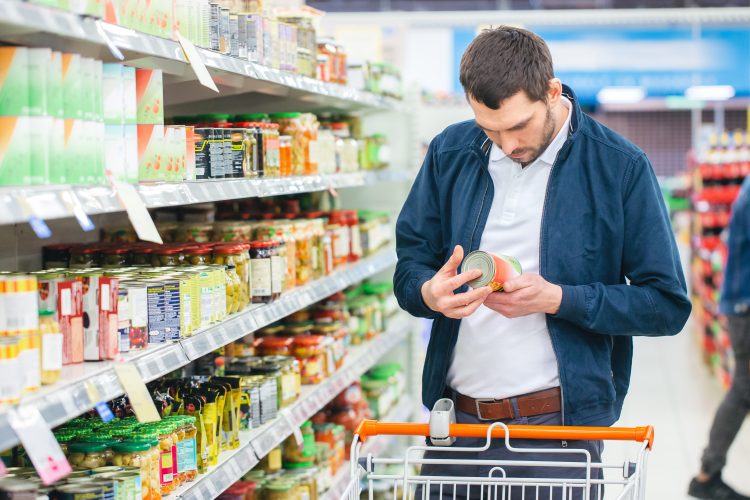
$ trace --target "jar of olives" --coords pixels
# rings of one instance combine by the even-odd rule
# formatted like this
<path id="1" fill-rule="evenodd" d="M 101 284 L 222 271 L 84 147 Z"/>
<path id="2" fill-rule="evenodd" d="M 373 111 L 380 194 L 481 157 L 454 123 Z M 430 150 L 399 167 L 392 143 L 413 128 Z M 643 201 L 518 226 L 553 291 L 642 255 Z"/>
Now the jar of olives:
<path id="1" fill-rule="evenodd" d="M 90 469 L 107 466 L 107 458 L 106 456 L 108 449 L 107 445 L 103 443 L 81 442 L 73 442 L 68 445 L 68 460 L 72 466 Z"/>
<path id="2" fill-rule="evenodd" d="M 212 263 L 212 249 L 207 246 L 192 246 L 184 251 L 184 264 L 196 266 L 201 265 L 208 265 Z"/>
<path id="3" fill-rule="evenodd" d="M 80 442 L 105 444 L 107 448 L 103 451 L 107 465 L 114 465 L 113 463 L 114 455 L 113 448 L 120 440 L 110 435 L 106 432 L 97 431 L 96 433 L 86 434 L 79 436 L 78 439 Z"/>
<path id="4" fill-rule="evenodd" d="M 161 247 L 153 251 L 152 256 L 152 267 L 172 267 L 181 266 L 183 263 L 183 258 L 182 249 L 179 247 Z"/>
<path id="5" fill-rule="evenodd" d="M 238 305 L 238 310 L 244 309 L 250 302 L 250 276 L 249 255 L 247 251 L 247 246 L 243 244 L 234 244 L 230 245 L 222 245 L 215 247 L 214 254 L 213 263 L 219 265 L 234 266 L 236 274 L 238 278 L 237 283 L 239 286 L 239 293 L 236 298 Z"/>
<path id="6" fill-rule="evenodd" d="M 70 251 L 70 269 L 88 269 L 98 267 L 100 264 L 99 257 L 97 248 L 85 246 L 73 246 Z"/>
<path id="7" fill-rule="evenodd" d="M 109 248 L 101 252 L 102 268 L 112 268 L 125 267 L 130 265 L 129 259 L 130 255 L 130 249 L 123 247 L 116 247 L 112 248 Z"/>

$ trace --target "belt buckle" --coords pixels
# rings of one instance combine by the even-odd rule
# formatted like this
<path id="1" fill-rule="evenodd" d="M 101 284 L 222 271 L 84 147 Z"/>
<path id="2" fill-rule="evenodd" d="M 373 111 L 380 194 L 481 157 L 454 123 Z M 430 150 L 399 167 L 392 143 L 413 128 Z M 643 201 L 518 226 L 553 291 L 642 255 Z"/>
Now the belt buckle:
<path id="1" fill-rule="evenodd" d="M 477 398 L 473 401 L 475 402 L 476 414 L 477 418 L 481 421 L 490 421 L 494 419 L 488 418 L 484 418 L 481 413 L 479 405 L 482 403 L 497 403 L 498 400 L 491 398 Z"/>

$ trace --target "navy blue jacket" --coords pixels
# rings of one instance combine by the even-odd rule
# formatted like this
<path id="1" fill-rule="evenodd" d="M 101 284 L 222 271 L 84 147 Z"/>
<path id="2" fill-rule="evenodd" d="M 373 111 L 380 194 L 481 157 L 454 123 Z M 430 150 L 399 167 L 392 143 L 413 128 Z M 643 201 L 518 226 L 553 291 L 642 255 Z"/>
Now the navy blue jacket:
<path id="1" fill-rule="evenodd" d="M 729 227 L 727 264 L 725 270 L 720 302 L 720 313 L 727 315 L 742 315 L 750 313 L 750 176 L 744 181 L 739 195 L 733 206 L 733 211 Z"/>
<path id="2" fill-rule="evenodd" d="M 618 420 L 630 381 L 634 335 L 661 336 L 679 333 L 692 310 L 666 208 L 655 175 L 646 155 L 634 145 L 582 112 L 572 91 L 564 85 L 564 94 L 573 102 L 572 131 L 552 167 L 546 193 L 540 235 L 540 273 L 548 282 L 560 284 L 564 294 L 559 312 L 546 318 L 558 365 L 563 397 L 563 424 L 608 426 Z M 490 141 L 472 120 L 450 126 L 431 142 L 427 155 L 402 210 L 396 226 L 398 262 L 394 278 L 395 293 L 402 308 L 416 316 L 434 319 L 423 372 L 423 402 L 429 409 L 445 393 L 446 377 L 461 322 L 430 310 L 423 302 L 420 288 L 448 259 L 455 245 L 461 244 L 466 252 L 478 249 L 495 190 L 488 168 Z"/>

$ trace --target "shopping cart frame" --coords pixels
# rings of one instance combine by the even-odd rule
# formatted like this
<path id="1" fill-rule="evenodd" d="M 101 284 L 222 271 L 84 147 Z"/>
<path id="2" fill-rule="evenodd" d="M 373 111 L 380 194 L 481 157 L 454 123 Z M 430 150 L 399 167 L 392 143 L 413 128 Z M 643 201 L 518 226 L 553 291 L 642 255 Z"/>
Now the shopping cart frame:
<path id="1" fill-rule="evenodd" d="M 406 450 L 403 458 L 376 458 L 371 455 L 360 457 L 362 445 L 367 439 L 378 436 L 395 436 L 430 437 L 430 424 L 384 422 L 365 420 L 356 428 L 351 447 L 350 480 L 341 498 L 348 500 L 359 500 L 361 480 L 365 478 L 369 486 L 369 499 L 373 499 L 373 482 L 378 481 L 392 481 L 394 498 L 398 498 L 398 485 L 402 487 L 401 500 L 408 500 L 411 486 L 422 485 L 423 498 L 431 498 L 430 488 L 439 485 L 439 498 L 443 498 L 443 485 L 453 486 L 451 498 L 456 497 L 456 486 L 466 486 L 468 498 L 471 486 L 478 486 L 482 499 L 511 499 L 512 487 L 522 487 L 522 499 L 528 487 L 534 488 L 537 495 L 547 487 L 552 497 L 553 488 L 561 488 L 562 497 L 566 498 L 578 489 L 582 492 L 581 499 L 590 500 L 592 487 L 598 492 L 597 498 L 601 498 L 604 485 L 618 485 L 622 488 L 616 500 L 641 500 L 645 498 L 647 457 L 654 444 L 654 426 L 626 428 L 622 427 L 586 427 L 507 425 L 501 422 L 489 424 L 449 424 L 449 435 L 454 437 L 485 438 L 485 445 L 477 447 L 411 446 Z M 511 445 L 510 439 L 523 439 L 569 441 L 628 441 L 641 443 L 635 463 L 628 461 L 615 465 L 592 463 L 590 453 L 584 449 L 547 448 L 522 448 Z M 493 439 L 503 439 L 507 450 L 516 453 L 535 453 L 576 454 L 585 456 L 585 461 L 571 462 L 550 461 L 441 459 L 409 458 L 414 454 L 430 451 L 475 452 L 487 450 Z M 492 466 L 488 477 L 445 477 L 410 475 L 408 466 L 425 463 Z M 508 478 L 505 473 L 506 466 L 545 467 L 575 467 L 587 470 L 584 479 L 528 478 Z M 402 475 L 375 473 L 375 465 L 397 465 L 403 467 Z M 604 469 L 622 469 L 622 480 L 610 480 L 604 477 Z M 602 479 L 591 478 L 593 469 L 602 469 Z M 502 496 L 498 496 L 498 488 L 502 489 Z"/>

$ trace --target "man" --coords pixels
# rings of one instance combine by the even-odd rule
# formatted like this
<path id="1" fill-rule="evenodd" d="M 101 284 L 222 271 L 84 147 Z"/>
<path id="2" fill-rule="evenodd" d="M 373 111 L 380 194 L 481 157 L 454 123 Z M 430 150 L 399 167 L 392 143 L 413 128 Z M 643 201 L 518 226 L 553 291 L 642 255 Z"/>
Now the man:
<path id="1" fill-rule="evenodd" d="M 750 409 L 750 177 L 745 179 L 739 195 L 734 205 L 729 229 L 727 266 L 725 270 L 719 307 L 721 313 L 727 316 L 729 333 L 735 360 L 735 369 L 731 387 L 725 396 L 716 414 L 710 431 L 709 442 L 703 454 L 701 471 L 691 482 L 688 493 L 695 498 L 719 500 L 746 500 L 750 497 L 739 494 L 723 482 L 721 473 L 726 463 L 727 453 Z"/>
<path id="2" fill-rule="evenodd" d="M 485 423 L 610 426 L 618 419 L 629 383 L 634 335 L 674 335 L 681 330 L 691 310 L 675 242 L 657 181 L 647 157 L 637 147 L 583 113 L 572 90 L 554 77 L 550 52 L 541 37 L 520 28 L 502 27 L 482 32 L 468 47 L 461 60 L 460 79 L 476 119 L 452 125 L 434 139 L 396 224 L 398 261 L 394 281 L 399 304 L 412 315 L 434 319 L 423 374 L 423 403 L 430 409 L 441 396 L 454 399 L 459 423 Z M 466 291 L 466 283 L 478 276 L 478 272 L 457 273 L 465 253 L 478 249 L 515 256 L 525 273 L 505 283 L 505 292 L 492 293 L 487 287 Z M 561 448 L 557 455 L 534 454 L 522 456 L 538 460 L 584 460 L 583 449 L 599 462 L 601 442 L 550 443 L 516 440 L 516 446 Z M 516 467 L 503 470 L 512 477 L 583 477 L 581 469 Z M 491 466 L 466 467 L 424 464 L 423 476 L 489 475 Z M 497 443 L 486 452 L 449 458 L 520 459 L 506 452 L 504 443 Z M 457 489 L 457 496 L 479 497 L 478 487 Z M 477 445 L 485 440 L 458 439 L 457 445 Z M 525 499 L 537 498 L 529 487 Z"/>

